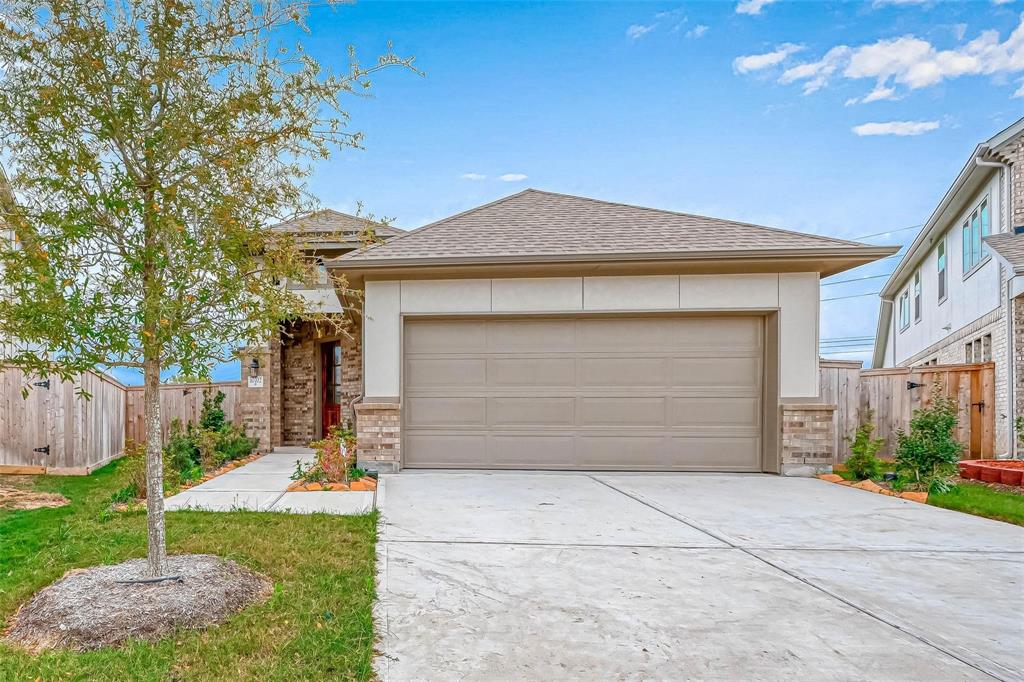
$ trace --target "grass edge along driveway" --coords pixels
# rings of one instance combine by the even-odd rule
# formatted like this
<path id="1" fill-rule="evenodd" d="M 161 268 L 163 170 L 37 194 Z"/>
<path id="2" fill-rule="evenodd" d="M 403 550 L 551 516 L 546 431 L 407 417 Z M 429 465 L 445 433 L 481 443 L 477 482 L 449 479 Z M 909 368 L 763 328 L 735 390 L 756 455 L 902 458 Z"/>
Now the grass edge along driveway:
<path id="1" fill-rule="evenodd" d="M 34 657 L 0 644 L 0 680 L 96 680 L 248 680 L 368 679 L 372 678 L 374 576 L 377 515 L 346 517 L 322 515 L 294 515 L 239 511 L 226 513 L 174 512 L 167 515 L 169 553 L 209 553 L 229 558 L 272 578 L 275 592 L 269 601 L 236 615 L 220 625 L 204 631 L 184 631 L 154 644 L 134 643 L 115 649 L 87 653 L 53 652 Z M 145 512 L 110 513 L 109 496 L 125 484 L 117 461 L 86 477 L 0 477 L 0 481 L 64 494 L 72 503 L 64 508 L 0 512 L 0 629 L 4 629 L 19 605 L 72 568 L 111 563 L 146 555 Z"/>

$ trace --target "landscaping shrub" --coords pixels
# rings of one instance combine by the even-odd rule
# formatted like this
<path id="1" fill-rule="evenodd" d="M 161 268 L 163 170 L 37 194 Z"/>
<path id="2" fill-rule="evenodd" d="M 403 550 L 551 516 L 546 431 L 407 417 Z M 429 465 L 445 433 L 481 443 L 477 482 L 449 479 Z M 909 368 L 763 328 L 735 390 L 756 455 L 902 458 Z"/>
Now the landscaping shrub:
<path id="1" fill-rule="evenodd" d="M 933 492 L 945 492 L 951 489 L 950 479 L 956 472 L 963 446 L 954 439 L 953 434 L 958 422 L 958 411 L 956 401 L 947 397 L 934 398 L 930 406 L 915 411 L 910 423 L 910 432 L 897 431 L 897 449 L 895 457 L 899 473 L 904 480 L 914 486 Z"/>
<path id="2" fill-rule="evenodd" d="M 875 427 L 872 421 L 873 415 L 870 411 L 865 416 L 865 420 L 859 425 L 853 437 L 848 436 L 844 437 L 850 445 L 851 455 L 843 464 L 858 480 L 877 478 L 881 473 L 882 463 L 876 455 L 885 444 L 886 440 L 873 438 Z"/>
<path id="3" fill-rule="evenodd" d="M 219 390 L 213 395 L 208 391 L 204 396 L 198 424 L 183 425 L 177 418 L 172 422 L 164 452 L 175 485 L 200 479 L 204 473 L 218 468 L 227 462 L 247 456 L 255 449 L 259 439 L 247 437 L 243 428 L 228 421 L 223 408 L 225 394 Z"/>
<path id="4" fill-rule="evenodd" d="M 333 427 L 328 437 L 310 443 L 310 447 L 316 451 L 316 462 L 308 467 L 303 467 L 300 461 L 296 463 L 296 469 L 291 478 L 306 483 L 346 483 L 362 476 L 362 470 L 354 469 L 357 440 L 354 433 L 349 427 Z M 358 472 L 361 476 L 354 476 Z"/>

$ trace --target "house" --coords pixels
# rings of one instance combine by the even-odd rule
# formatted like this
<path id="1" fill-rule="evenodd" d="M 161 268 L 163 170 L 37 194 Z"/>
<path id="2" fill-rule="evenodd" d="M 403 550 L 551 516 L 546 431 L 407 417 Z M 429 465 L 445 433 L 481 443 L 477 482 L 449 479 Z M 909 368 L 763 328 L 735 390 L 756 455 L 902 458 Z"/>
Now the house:
<path id="1" fill-rule="evenodd" d="M 407 468 L 469 468 L 756 471 L 806 474 L 831 467 L 834 406 L 820 404 L 818 366 L 819 279 L 893 254 L 895 249 L 723 220 L 529 189 L 323 262 L 363 295 L 361 304 L 348 311 L 351 337 L 326 339 L 300 321 L 266 350 L 247 395 L 248 428 L 270 446 L 304 444 L 321 433 L 328 404 L 339 404 L 344 419 L 355 418 L 360 466 L 385 471 Z"/>
<path id="2" fill-rule="evenodd" d="M 872 366 L 877 367 L 993 362 L 995 366 L 995 387 L 996 453 L 1006 454 L 1013 442 L 1014 415 L 1024 415 L 1023 393 L 1009 378 L 1014 371 L 1012 333 L 1007 333 L 1013 321 L 1008 312 L 1021 282 L 1005 259 L 993 258 L 993 243 L 998 243 L 1012 256 L 1013 249 L 1007 239 L 1024 221 L 1024 167 L 1018 164 L 1024 157 L 1024 118 L 977 145 L 881 291 L 881 301 Z M 979 410 L 990 406 L 976 405 Z"/>

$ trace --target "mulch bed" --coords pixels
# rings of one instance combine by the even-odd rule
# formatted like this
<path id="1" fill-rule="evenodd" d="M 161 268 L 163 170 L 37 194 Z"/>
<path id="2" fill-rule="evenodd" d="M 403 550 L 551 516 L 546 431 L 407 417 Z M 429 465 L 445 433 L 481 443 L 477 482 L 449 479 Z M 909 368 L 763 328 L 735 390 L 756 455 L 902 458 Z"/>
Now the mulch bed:
<path id="1" fill-rule="evenodd" d="M 250 605 L 266 601 L 272 592 L 271 580 L 232 561 L 211 555 L 175 555 L 167 558 L 167 573 L 180 579 L 149 583 L 123 582 L 146 578 L 146 559 L 135 559 L 119 564 L 71 570 L 59 580 L 41 591 L 17 611 L 4 638 L 5 643 L 35 652 L 55 648 L 83 651 L 115 646 L 132 639 L 154 641 L 171 634 L 176 628 L 200 629 L 218 622 Z"/>
<path id="2" fill-rule="evenodd" d="M 347 491 L 375 491 L 377 487 L 377 480 L 369 476 L 351 481 L 349 484 L 341 483 L 329 483 L 325 484 L 315 483 L 306 483 L 302 481 L 297 481 L 289 485 L 287 489 L 288 492 L 305 492 L 328 491 L 342 492 Z"/>
<path id="3" fill-rule="evenodd" d="M 254 453 L 249 456 L 231 461 L 216 469 L 206 473 L 200 478 L 196 480 L 187 482 L 179 486 L 178 490 L 165 492 L 165 497 L 169 497 L 221 475 L 262 458 L 264 454 Z"/>
<path id="4" fill-rule="evenodd" d="M 1005 485 L 998 483 L 990 483 L 975 479 L 967 479 L 960 477 L 953 480 L 956 485 L 967 484 L 987 487 L 995 491 L 1019 495 L 1024 495 L 1024 488 L 1019 486 Z"/>
<path id="5" fill-rule="evenodd" d="M 0 486 L 0 509 L 19 510 L 29 510 L 43 508 L 52 508 L 64 506 L 71 502 L 62 495 L 55 493 L 38 492 L 3 486 Z"/>

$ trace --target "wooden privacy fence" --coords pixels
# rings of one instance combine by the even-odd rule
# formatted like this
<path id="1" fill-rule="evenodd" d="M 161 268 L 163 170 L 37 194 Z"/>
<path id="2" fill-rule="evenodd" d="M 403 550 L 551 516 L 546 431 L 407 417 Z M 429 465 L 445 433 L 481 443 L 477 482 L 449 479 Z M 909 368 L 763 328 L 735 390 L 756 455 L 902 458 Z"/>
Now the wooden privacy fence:
<path id="1" fill-rule="evenodd" d="M 128 387 L 103 374 L 86 372 L 76 381 L 61 382 L 56 376 L 46 380 L 26 375 L 16 368 L 0 368 L 0 473 L 41 473 L 85 475 L 123 454 L 126 441 L 142 442 L 145 438 L 143 387 Z M 239 424 L 239 382 L 203 384 L 167 384 L 161 386 L 161 407 L 162 429 L 165 438 L 173 420 L 180 419 L 183 423 L 198 422 L 205 391 L 225 393 L 223 407 L 229 420 Z M 90 400 L 80 396 L 80 390 L 90 394 Z M 29 388 L 28 397 L 23 397 L 24 388 Z"/>
<path id="2" fill-rule="evenodd" d="M 933 398 L 940 395 L 954 397 L 958 406 L 957 440 L 965 446 L 963 458 L 991 458 L 995 456 L 995 363 L 952 365 L 939 365 L 866 370 L 859 369 L 859 362 L 824 361 L 820 363 L 821 402 L 836 404 L 836 460 L 842 462 L 849 456 L 849 445 L 843 436 L 854 434 L 862 415 L 873 413 L 872 420 L 876 427 L 875 436 L 887 440 L 880 455 L 889 457 L 894 454 L 897 430 L 907 430 L 914 411 L 930 404 Z"/>
<path id="3" fill-rule="evenodd" d="M 186 384 L 163 384 L 160 389 L 162 434 L 166 438 L 172 422 L 177 418 L 183 423 L 197 423 L 201 412 L 204 394 L 209 390 L 214 396 L 218 390 L 226 394 L 223 406 L 227 419 L 235 423 L 240 423 L 239 400 L 241 386 L 240 382 L 222 382 L 220 383 Z M 144 417 L 144 389 L 140 386 L 127 387 L 126 422 L 126 435 L 128 440 L 141 443 L 145 440 L 146 428 Z"/>
<path id="4" fill-rule="evenodd" d="M 95 373 L 85 373 L 76 381 L 61 382 L 56 376 L 45 380 L 25 375 L 19 370 L 9 368 L 0 371 L 0 472 L 25 473 L 86 474 L 119 456 L 123 452 L 125 439 L 126 387 L 107 376 Z M 79 395 L 79 389 L 92 395 L 88 401 Z M 31 387 L 27 400 L 22 393 L 24 387 Z"/>

